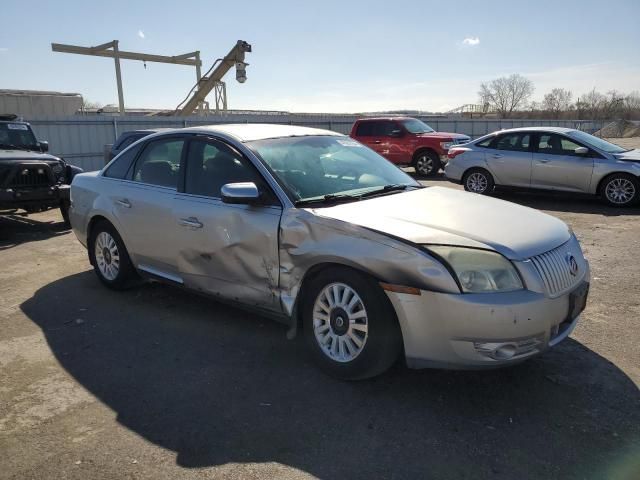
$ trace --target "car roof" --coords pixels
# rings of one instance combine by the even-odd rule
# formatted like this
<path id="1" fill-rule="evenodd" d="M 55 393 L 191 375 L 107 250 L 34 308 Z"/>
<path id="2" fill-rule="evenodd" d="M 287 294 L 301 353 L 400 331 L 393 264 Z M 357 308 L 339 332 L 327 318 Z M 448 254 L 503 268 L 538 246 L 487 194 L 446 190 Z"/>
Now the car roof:
<path id="1" fill-rule="evenodd" d="M 501 134 L 509 132 L 530 131 L 541 132 L 564 133 L 568 133 L 577 130 L 572 128 L 560 127 L 556 127 L 548 126 L 550 127 L 540 126 L 534 126 L 532 127 L 522 127 L 507 129 L 499 130 L 492 133 L 495 134 Z"/>
<path id="2" fill-rule="evenodd" d="M 233 137 L 238 141 L 243 142 L 275 138 L 305 136 L 345 136 L 343 134 L 328 130 L 297 126 L 277 124 L 219 124 L 184 128 L 172 130 L 173 132 L 206 134 L 217 133 Z"/>
<path id="3" fill-rule="evenodd" d="M 402 120 L 415 119 L 414 117 L 406 116 L 380 116 L 378 117 L 366 117 L 357 119 L 358 122 L 366 121 L 397 120 L 395 121 Z"/>

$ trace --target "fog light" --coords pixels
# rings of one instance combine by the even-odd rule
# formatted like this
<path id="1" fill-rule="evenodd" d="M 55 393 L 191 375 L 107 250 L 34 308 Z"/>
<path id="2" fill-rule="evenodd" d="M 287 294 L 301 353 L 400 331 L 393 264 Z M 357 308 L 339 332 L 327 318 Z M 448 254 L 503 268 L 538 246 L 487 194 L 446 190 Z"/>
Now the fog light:
<path id="1" fill-rule="evenodd" d="M 507 360 L 513 357 L 517 350 L 516 346 L 512 344 L 507 344 L 499 347 L 494 351 L 492 356 L 497 359 L 503 360 Z"/>

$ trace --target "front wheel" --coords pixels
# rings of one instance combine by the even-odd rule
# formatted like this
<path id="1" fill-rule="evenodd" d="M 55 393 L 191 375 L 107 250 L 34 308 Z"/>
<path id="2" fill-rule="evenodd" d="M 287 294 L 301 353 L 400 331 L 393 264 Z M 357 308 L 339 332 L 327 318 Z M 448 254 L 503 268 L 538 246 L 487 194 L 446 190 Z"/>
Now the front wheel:
<path id="1" fill-rule="evenodd" d="M 602 184 L 601 189 L 601 195 L 604 201 L 611 206 L 620 207 L 626 207 L 637 203 L 640 197 L 640 183 L 637 178 L 629 174 L 620 173 L 614 174 L 606 178 Z"/>
<path id="2" fill-rule="evenodd" d="M 417 154 L 414 160 L 414 166 L 416 173 L 422 176 L 432 176 L 438 173 L 442 166 L 439 156 L 435 152 L 429 151 L 424 151 Z"/>
<path id="3" fill-rule="evenodd" d="M 474 168 L 466 172 L 463 177 L 463 185 L 465 190 L 474 193 L 483 194 L 487 194 L 492 192 L 495 186 L 494 180 L 491 174 L 486 170 L 478 168 Z"/>
<path id="4" fill-rule="evenodd" d="M 60 210 L 65 228 L 69 228 L 71 227 L 69 215 L 70 202 L 67 200 L 63 200 L 60 204 Z"/>
<path id="5" fill-rule="evenodd" d="M 304 334 L 314 360 L 325 372 L 340 379 L 353 380 L 368 378 L 384 373 L 396 360 L 401 350 L 401 334 L 394 310 L 378 283 L 370 277 L 351 269 L 339 267 L 322 271 L 317 277 L 312 279 L 305 295 L 305 302 L 303 314 Z"/>

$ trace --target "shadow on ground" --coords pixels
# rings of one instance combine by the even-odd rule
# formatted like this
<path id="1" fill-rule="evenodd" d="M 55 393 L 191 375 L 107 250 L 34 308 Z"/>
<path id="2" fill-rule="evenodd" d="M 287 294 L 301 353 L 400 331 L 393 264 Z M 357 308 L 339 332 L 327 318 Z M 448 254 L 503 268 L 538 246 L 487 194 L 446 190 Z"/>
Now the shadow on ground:
<path id="1" fill-rule="evenodd" d="M 52 237 L 65 234 L 70 230 L 64 226 L 63 221 L 43 221 L 30 218 L 25 214 L 11 212 L 11 213 L 0 213 L 0 251 L 5 250 L 26 242 L 38 241 L 45 240 Z"/>
<path id="2" fill-rule="evenodd" d="M 532 208 L 554 212 L 566 212 L 596 214 L 607 216 L 640 215 L 640 207 L 636 206 L 624 208 L 611 207 L 603 203 L 598 196 L 582 194 L 552 191 L 507 189 L 498 187 L 491 195 L 492 197 L 520 204 Z M 424 184 L 430 186 L 439 186 L 456 188 L 455 184 L 447 180 L 443 173 L 430 177 L 424 177 L 418 176 L 412 172 L 406 172 L 414 178 Z"/>
<path id="3" fill-rule="evenodd" d="M 309 364 L 301 341 L 286 341 L 284 326 L 170 287 L 152 284 L 122 293 L 105 290 L 90 271 L 63 278 L 40 289 L 20 308 L 41 328 L 57 360 L 84 387 L 115 412 L 119 423 L 160 447 L 177 452 L 177 464 L 190 468 L 237 462 L 279 462 L 324 478 L 610 478 L 614 473 L 631 479 L 639 458 L 640 393 L 632 381 L 613 364 L 572 339 L 546 355 L 510 369 L 483 372 L 411 371 L 399 365 L 378 379 L 354 383 L 332 380 Z"/>

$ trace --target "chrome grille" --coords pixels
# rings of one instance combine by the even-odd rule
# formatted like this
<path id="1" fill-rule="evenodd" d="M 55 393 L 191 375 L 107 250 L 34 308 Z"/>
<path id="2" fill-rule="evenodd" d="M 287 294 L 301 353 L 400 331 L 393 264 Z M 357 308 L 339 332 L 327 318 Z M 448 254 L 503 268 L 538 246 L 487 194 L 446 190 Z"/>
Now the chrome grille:
<path id="1" fill-rule="evenodd" d="M 542 278 L 548 293 L 552 296 L 557 296 L 567 291 L 577 284 L 582 275 L 572 275 L 570 265 L 567 259 L 567 255 L 573 255 L 577 262 L 577 258 L 570 245 L 570 241 L 559 247 L 537 256 L 531 257 L 531 261 Z"/>
<path id="2" fill-rule="evenodd" d="M 469 142 L 470 140 L 470 138 L 466 137 L 468 138 L 456 138 L 453 143 L 456 145 L 465 144 Z"/>
<path id="3" fill-rule="evenodd" d="M 21 187 L 23 188 L 47 186 L 49 185 L 49 176 L 47 170 L 42 167 L 24 167 L 26 168 L 21 168 L 16 172 L 10 185 L 12 187 Z"/>

